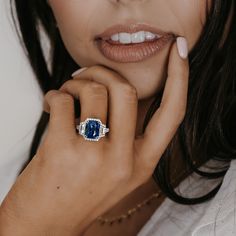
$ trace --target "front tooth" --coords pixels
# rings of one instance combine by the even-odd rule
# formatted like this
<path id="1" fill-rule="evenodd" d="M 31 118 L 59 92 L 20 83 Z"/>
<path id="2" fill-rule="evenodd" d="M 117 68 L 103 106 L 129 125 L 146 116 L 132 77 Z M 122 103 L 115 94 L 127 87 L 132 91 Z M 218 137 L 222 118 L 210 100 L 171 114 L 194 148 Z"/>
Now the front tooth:
<path id="1" fill-rule="evenodd" d="M 119 34 L 116 34 L 112 35 L 111 39 L 114 41 L 119 41 Z"/>
<path id="2" fill-rule="evenodd" d="M 119 42 L 125 44 L 130 44 L 132 42 L 131 39 L 131 35 L 128 33 L 119 33 Z"/>
<path id="3" fill-rule="evenodd" d="M 138 31 L 140 32 L 133 33 L 131 36 L 132 43 L 141 43 L 145 41 L 145 32 L 143 31 Z"/>
<path id="4" fill-rule="evenodd" d="M 148 40 L 152 40 L 156 38 L 156 35 L 150 32 L 145 32 L 145 39 Z"/>
<path id="5" fill-rule="evenodd" d="M 146 40 L 152 40 L 156 38 L 160 38 L 162 36 L 155 34 L 154 34 L 150 32 L 144 31 L 141 31 L 131 34 L 123 32 L 116 34 L 115 34 L 111 36 L 111 40 L 114 41 L 118 42 L 118 41 L 123 44 L 137 43 L 141 43 L 145 41 Z"/>

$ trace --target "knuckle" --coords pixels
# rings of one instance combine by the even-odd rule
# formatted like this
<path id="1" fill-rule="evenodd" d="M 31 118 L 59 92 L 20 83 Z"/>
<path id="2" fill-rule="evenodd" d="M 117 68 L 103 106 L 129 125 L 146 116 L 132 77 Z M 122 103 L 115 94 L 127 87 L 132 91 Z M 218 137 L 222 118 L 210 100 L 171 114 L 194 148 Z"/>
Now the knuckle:
<path id="1" fill-rule="evenodd" d="M 101 73 L 99 72 L 104 72 L 104 68 L 103 67 L 98 65 L 93 65 L 95 66 L 90 67 L 90 70 L 94 72 L 97 71 L 95 72 Z"/>
<path id="2" fill-rule="evenodd" d="M 127 98 L 132 101 L 137 101 L 137 90 L 132 86 L 126 83 L 124 83 L 120 86 L 120 90 L 125 98 Z"/>
<path id="3" fill-rule="evenodd" d="M 51 90 L 47 92 L 44 97 L 44 100 L 48 102 L 49 104 L 51 100 L 51 99 L 58 94 L 58 91 L 56 90 Z"/>
<path id="4" fill-rule="evenodd" d="M 116 72 L 104 66 L 98 65 L 94 65 L 96 66 L 91 67 L 91 71 L 93 71 L 95 73 L 101 75 L 99 76 L 115 77 L 121 78 L 120 74 L 119 74 Z"/>
<path id="5" fill-rule="evenodd" d="M 73 101 L 73 97 L 70 95 L 66 93 L 59 93 L 58 95 L 54 97 L 54 103 L 58 103 L 65 104 L 72 103 Z"/>
<path id="6" fill-rule="evenodd" d="M 77 81 L 75 80 L 68 80 L 62 85 L 61 89 L 63 90 L 64 89 L 70 90 L 70 89 L 73 85 L 74 87 Z"/>
<path id="7" fill-rule="evenodd" d="M 72 103 L 73 101 L 73 97 L 70 95 L 69 94 L 60 92 L 56 90 L 52 90 L 48 92 L 45 96 L 45 100 L 52 106 L 59 104 L 65 104 Z"/>
<path id="8" fill-rule="evenodd" d="M 108 94 L 106 87 L 104 85 L 94 82 L 92 82 L 88 84 L 85 87 L 84 92 L 90 96 L 95 97 L 103 98 L 107 98 Z"/>
<path id="9" fill-rule="evenodd" d="M 105 66 L 99 65 L 95 65 L 91 67 L 90 66 L 90 70 L 93 72 L 99 73 L 100 75 L 100 73 L 105 74 L 109 73 L 110 74 L 113 72 Z"/>

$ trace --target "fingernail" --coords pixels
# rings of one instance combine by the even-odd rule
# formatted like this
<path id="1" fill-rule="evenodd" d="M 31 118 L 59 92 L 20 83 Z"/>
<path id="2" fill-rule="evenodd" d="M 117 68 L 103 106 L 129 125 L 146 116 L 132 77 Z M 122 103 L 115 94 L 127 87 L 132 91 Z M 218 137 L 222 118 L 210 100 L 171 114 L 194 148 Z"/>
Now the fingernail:
<path id="1" fill-rule="evenodd" d="M 73 72 L 71 76 L 74 77 L 79 74 L 83 71 L 87 69 L 87 67 L 82 67 L 84 68 L 81 68 L 78 70 L 74 72 Z"/>
<path id="2" fill-rule="evenodd" d="M 177 44 L 178 52 L 181 58 L 186 59 L 188 56 L 188 47 L 187 40 L 183 37 L 178 37 L 177 40 Z"/>

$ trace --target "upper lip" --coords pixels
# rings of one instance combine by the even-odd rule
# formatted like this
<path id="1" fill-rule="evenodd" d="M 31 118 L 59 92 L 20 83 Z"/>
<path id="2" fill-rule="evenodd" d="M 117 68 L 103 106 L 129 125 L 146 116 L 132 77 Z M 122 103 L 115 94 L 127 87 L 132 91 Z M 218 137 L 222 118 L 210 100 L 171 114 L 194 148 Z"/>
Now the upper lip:
<path id="1" fill-rule="evenodd" d="M 172 33 L 167 33 L 163 31 L 158 29 L 155 27 L 145 23 L 138 23 L 134 24 L 120 24 L 114 25 L 105 30 L 104 32 L 100 34 L 95 36 L 95 39 L 101 39 L 106 40 L 110 39 L 112 35 L 122 32 L 133 33 L 140 31 L 147 31 L 162 36 L 171 34 Z"/>

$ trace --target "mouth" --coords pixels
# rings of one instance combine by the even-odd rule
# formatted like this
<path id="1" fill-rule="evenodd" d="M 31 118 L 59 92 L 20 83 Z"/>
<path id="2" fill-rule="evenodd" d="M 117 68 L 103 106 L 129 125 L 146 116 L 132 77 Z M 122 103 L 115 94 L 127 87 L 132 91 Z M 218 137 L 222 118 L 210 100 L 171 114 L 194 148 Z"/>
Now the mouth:
<path id="1" fill-rule="evenodd" d="M 108 59 L 116 62 L 123 63 L 139 62 L 151 57 L 155 55 L 159 52 L 172 41 L 175 37 L 173 33 L 167 33 L 155 28 L 155 27 L 145 24 L 130 24 L 128 25 L 116 25 L 109 28 L 101 34 L 95 37 L 95 41 L 101 53 Z"/>

